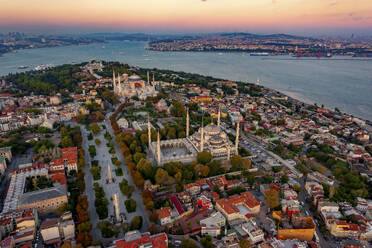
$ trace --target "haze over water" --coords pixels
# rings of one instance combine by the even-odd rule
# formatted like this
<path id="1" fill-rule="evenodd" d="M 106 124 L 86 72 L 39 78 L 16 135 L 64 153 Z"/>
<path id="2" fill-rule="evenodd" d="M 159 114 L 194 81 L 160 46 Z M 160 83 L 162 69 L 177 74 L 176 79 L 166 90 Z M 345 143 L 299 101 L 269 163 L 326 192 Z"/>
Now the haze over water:
<path id="1" fill-rule="evenodd" d="M 255 57 L 245 53 L 185 52 L 158 52 L 145 50 L 146 42 L 119 42 L 115 41 L 104 44 L 93 44 L 87 45 L 23 50 L 12 53 L 4 54 L 0 59 L 0 75 L 4 75 L 21 70 L 16 68 L 21 65 L 29 66 L 28 70 L 42 64 L 51 64 L 55 65 L 93 60 L 118 61 L 146 68 L 156 68 L 197 73 L 225 79 L 256 83 L 258 78 L 261 85 L 278 90 L 300 100 L 310 103 L 324 104 L 328 108 L 338 107 L 342 111 L 367 119 L 372 120 L 372 59 L 356 59 L 349 57 L 337 57 L 324 59 L 293 58 L 289 56 Z"/>

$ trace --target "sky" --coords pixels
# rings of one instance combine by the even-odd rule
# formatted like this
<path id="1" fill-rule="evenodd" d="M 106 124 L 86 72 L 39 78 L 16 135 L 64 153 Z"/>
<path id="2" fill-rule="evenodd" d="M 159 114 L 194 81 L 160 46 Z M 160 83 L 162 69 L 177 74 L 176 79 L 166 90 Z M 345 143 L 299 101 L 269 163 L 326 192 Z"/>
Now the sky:
<path id="1" fill-rule="evenodd" d="M 129 32 L 174 33 L 232 31 L 255 32 L 267 33 L 282 32 L 298 34 L 321 34 L 332 33 L 336 34 L 359 33 L 372 34 L 372 0 L 10 0 L 0 0 L 0 32 L 18 31 L 29 33 L 60 33 L 64 32 L 75 33 L 104 32 L 110 31 Z"/>

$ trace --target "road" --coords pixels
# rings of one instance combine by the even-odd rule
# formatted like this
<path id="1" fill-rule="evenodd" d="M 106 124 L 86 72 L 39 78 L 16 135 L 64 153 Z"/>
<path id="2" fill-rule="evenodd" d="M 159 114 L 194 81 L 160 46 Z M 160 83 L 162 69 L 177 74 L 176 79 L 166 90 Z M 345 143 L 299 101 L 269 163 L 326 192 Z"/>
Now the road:
<path id="1" fill-rule="evenodd" d="M 293 166 L 276 154 L 269 151 L 262 145 L 260 143 L 256 138 L 250 135 L 246 136 L 246 137 L 249 141 L 249 142 L 262 150 L 285 166 L 289 168 L 293 168 Z M 314 215 L 312 211 L 310 211 L 310 206 L 308 202 L 306 200 L 305 189 L 304 191 L 306 179 L 304 175 L 303 177 L 299 179 L 299 182 L 301 186 L 301 190 L 298 197 L 298 200 L 303 203 L 302 207 L 302 211 L 306 213 L 307 212 L 309 213 L 311 217 L 315 220 L 315 219 Z M 316 232 L 319 238 L 319 246 L 322 247 L 331 247 L 329 248 L 338 247 L 336 246 L 338 245 L 331 241 L 326 241 L 323 236 L 319 229 L 319 227 L 315 222 L 316 228 Z M 264 212 L 262 210 L 260 214 Z M 261 220 L 264 218 L 260 218 Z"/>
<path id="2" fill-rule="evenodd" d="M 85 192 L 87 196 L 88 200 L 88 210 L 90 218 L 90 222 L 92 223 L 92 229 L 91 233 L 94 238 L 94 240 L 102 240 L 102 238 L 100 230 L 99 230 L 97 224 L 98 226 L 99 219 L 94 206 L 95 196 L 93 188 L 93 178 L 89 170 L 91 162 L 91 160 L 90 155 L 88 151 L 89 143 L 87 137 L 87 133 L 88 133 L 83 125 L 80 125 L 81 130 L 82 134 L 82 146 L 84 150 L 85 154 L 85 158 L 86 166 L 83 171 L 84 171 L 85 175 L 84 179 L 85 183 Z"/>
<path id="3" fill-rule="evenodd" d="M 315 220 L 315 217 L 313 213 L 310 209 L 310 205 L 306 200 L 306 192 L 304 188 L 306 180 L 306 175 L 299 180 L 302 189 L 299 193 L 298 198 L 299 201 L 303 203 L 302 207 L 302 211 L 305 212 L 309 213 L 311 217 Z M 323 235 L 320 231 L 319 227 L 315 222 L 316 228 L 316 232 L 318 236 L 319 240 L 319 246 L 322 248 L 328 247 L 331 248 L 336 248 L 339 246 L 330 240 L 326 241 Z"/>
<path id="4" fill-rule="evenodd" d="M 90 74 L 93 75 L 96 79 L 100 79 L 103 77 L 100 76 L 95 73 L 94 73 L 93 69 L 89 69 Z"/>

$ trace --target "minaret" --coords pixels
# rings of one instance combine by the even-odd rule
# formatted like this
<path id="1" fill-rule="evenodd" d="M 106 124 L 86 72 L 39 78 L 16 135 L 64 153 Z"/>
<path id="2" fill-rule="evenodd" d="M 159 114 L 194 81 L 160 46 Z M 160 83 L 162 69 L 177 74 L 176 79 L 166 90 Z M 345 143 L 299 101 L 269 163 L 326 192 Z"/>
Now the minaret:
<path id="1" fill-rule="evenodd" d="M 151 128 L 150 119 L 148 115 L 148 146 L 150 150 L 151 138 Z"/>
<path id="2" fill-rule="evenodd" d="M 227 160 L 230 160 L 231 153 L 230 149 L 231 149 L 229 145 L 227 148 L 228 153 L 227 156 Z"/>
<path id="3" fill-rule="evenodd" d="M 149 75 L 149 71 L 147 71 L 147 81 L 148 85 L 150 85 L 150 81 L 148 80 L 150 80 Z"/>
<path id="4" fill-rule="evenodd" d="M 120 74 L 118 74 L 118 92 L 120 95 L 121 91 L 121 81 Z"/>
<path id="5" fill-rule="evenodd" d="M 220 111 L 221 109 L 219 104 L 218 117 L 218 122 L 217 120 L 218 127 L 220 127 L 221 113 Z"/>
<path id="6" fill-rule="evenodd" d="M 153 88 L 154 93 L 155 91 L 155 81 L 154 72 L 153 74 L 153 86 L 152 84 Z"/>
<path id="7" fill-rule="evenodd" d="M 190 136 L 189 135 L 189 110 L 187 107 L 186 125 L 186 137 Z"/>
<path id="8" fill-rule="evenodd" d="M 240 125 L 240 121 L 237 122 L 236 135 L 235 148 L 237 155 L 238 153 L 239 139 L 239 133 Z"/>
<path id="9" fill-rule="evenodd" d="M 204 148 L 204 125 L 202 120 L 201 134 L 200 149 L 201 152 L 203 152 Z"/>
<path id="10" fill-rule="evenodd" d="M 158 130 L 157 139 L 157 158 L 158 162 L 157 160 L 159 167 L 161 163 L 161 156 L 160 141 L 160 135 Z"/>
<path id="11" fill-rule="evenodd" d="M 113 69 L 113 83 L 114 91 L 116 94 L 116 83 L 115 72 Z"/>

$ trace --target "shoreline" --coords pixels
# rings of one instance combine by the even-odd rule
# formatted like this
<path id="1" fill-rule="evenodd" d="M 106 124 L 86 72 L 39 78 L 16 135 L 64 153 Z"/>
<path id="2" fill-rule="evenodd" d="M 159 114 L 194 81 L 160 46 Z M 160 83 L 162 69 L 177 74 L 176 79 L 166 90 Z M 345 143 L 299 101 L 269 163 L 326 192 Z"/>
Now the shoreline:
<path id="1" fill-rule="evenodd" d="M 277 90 L 266 87 L 265 88 L 267 89 L 276 91 L 280 92 L 283 96 L 289 97 L 288 98 L 289 101 L 290 99 L 304 104 L 308 106 L 310 105 L 314 105 L 316 103 L 309 99 L 305 98 L 301 93 L 297 93 L 288 91 Z M 365 125 L 370 127 L 372 128 L 372 120 L 371 120 L 354 115 L 350 113 L 345 112 L 340 109 L 340 114 L 348 115 L 354 118 L 357 118 L 365 122 Z M 329 110 L 327 111 L 334 113 L 338 113 L 325 105 L 323 109 Z M 317 103 L 316 104 L 320 105 L 318 104 L 322 105 L 322 103 Z M 338 108 L 337 106 L 334 108 Z M 321 108 L 320 106 L 317 107 Z M 371 128 L 371 131 L 372 133 L 372 129 Z"/>
<path id="2" fill-rule="evenodd" d="M 0 57 L 1 57 L 6 54 L 17 53 L 18 51 L 29 50 L 37 49 L 50 48 L 66 47 L 73 46 L 79 46 L 95 44 L 108 43 L 105 41 L 94 41 L 96 42 L 83 43 L 79 44 L 75 44 L 59 45 L 55 45 L 39 47 L 31 47 L 21 48 L 13 50 L 8 51 L 6 52 L 0 53 Z"/>
<path id="3" fill-rule="evenodd" d="M 255 61 L 262 64 L 275 65 L 274 69 L 281 64 L 280 60 L 286 58 L 280 57 L 272 59 L 268 58 L 250 57 L 246 54 L 237 52 L 231 53 L 225 53 L 224 56 L 219 56 L 214 52 L 206 52 L 199 61 L 203 64 L 201 70 L 190 64 L 190 60 L 193 56 L 199 56 L 198 53 L 174 53 L 168 52 L 162 53 L 144 49 L 149 42 L 134 42 L 106 41 L 106 50 L 101 49 L 102 42 L 97 43 L 83 44 L 79 46 L 74 45 L 51 47 L 44 47 L 50 49 L 38 48 L 36 52 L 31 52 L 8 53 L 3 56 L 10 60 L 15 62 L 9 63 L 4 60 L 2 64 L 4 71 L 4 76 L 10 73 L 24 72 L 44 63 L 50 63 L 56 66 L 66 64 L 73 64 L 70 60 L 74 59 L 79 63 L 85 61 L 90 61 L 91 56 L 87 56 L 86 52 L 82 52 L 80 57 L 78 50 L 84 50 L 91 51 L 92 56 L 99 60 L 110 61 L 116 61 L 124 63 L 128 63 L 138 67 L 147 68 L 159 68 L 164 70 L 168 70 L 193 73 L 218 78 L 224 78 L 228 80 L 254 83 L 257 74 L 259 78 L 261 73 L 253 73 L 245 70 L 243 67 L 236 70 L 232 69 L 237 76 L 233 75 L 230 71 L 222 74 L 214 68 L 209 69 L 206 59 L 212 60 L 218 58 L 218 65 L 220 68 L 223 60 L 235 59 L 228 54 L 234 54 L 239 55 L 238 59 L 245 63 L 250 63 Z M 288 96 L 300 101 L 311 104 L 315 103 L 327 105 L 333 110 L 334 107 L 341 107 L 343 112 L 361 119 L 368 120 L 372 120 L 371 113 L 368 109 L 372 106 L 364 98 L 358 106 L 359 101 L 355 100 L 356 104 L 351 105 L 348 103 L 343 108 L 343 102 L 339 99 L 336 101 L 322 101 L 317 99 L 318 91 L 310 92 L 304 91 L 300 83 L 298 88 L 292 83 L 285 82 L 291 71 L 287 71 L 282 78 L 269 78 L 274 75 L 269 74 L 268 82 L 262 81 L 261 86 L 284 93 Z M 320 63 L 320 64 L 337 70 L 344 67 L 337 64 L 344 65 L 348 63 L 354 68 L 358 65 L 359 59 L 350 58 L 343 64 L 340 59 L 334 58 L 321 59 L 318 61 L 329 60 L 338 62 L 332 63 Z M 112 49 L 120 50 L 123 49 L 134 49 L 134 52 L 123 55 L 119 55 L 115 57 Z M 300 67 L 308 61 L 309 65 L 314 63 L 307 59 L 288 58 L 293 63 L 300 61 L 302 62 Z M 73 51 L 74 56 L 70 59 L 64 56 L 61 56 L 61 50 L 69 55 Z M 21 69 L 17 70 L 16 65 L 23 64 L 30 67 L 25 70 Z M 372 60 L 368 59 L 361 59 L 360 65 L 365 68 L 366 62 L 371 62 Z M 43 59 L 34 59 L 30 58 L 39 54 L 39 49 Z M 179 58 L 186 61 L 180 60 L 176 66 L 169 64 Z M 57 53 L 57 60 L 49 56 L 55 52 Z M 141 58 L 144 53 L 149 55 L 145 59 Z M 298 73 L 295 80 L 302 80 Z M 289 66 L 283 61 L 284 69 Z M 294 95 L 298 90 L 302 95 Z M 290 85 L 293 91 L 287 92 Z M 6 69 L 7 65 L 12 67 L 12 69 Z M 309 79 L 305 73 L 304 80 Z M 277 62 L 263 62 L 277 60 Z M 364 86 L 368 90 L 371 86 Z M 20 59 L 25 58 L 24 63 Z M 354 78 L 360 78 L 356 74 Z M 325 84 L 330 80 L 326 79 Z M 262 79 L 265 76 L 263 72 Z M 281 73 L 277 71 L 274 73 Z"/>

